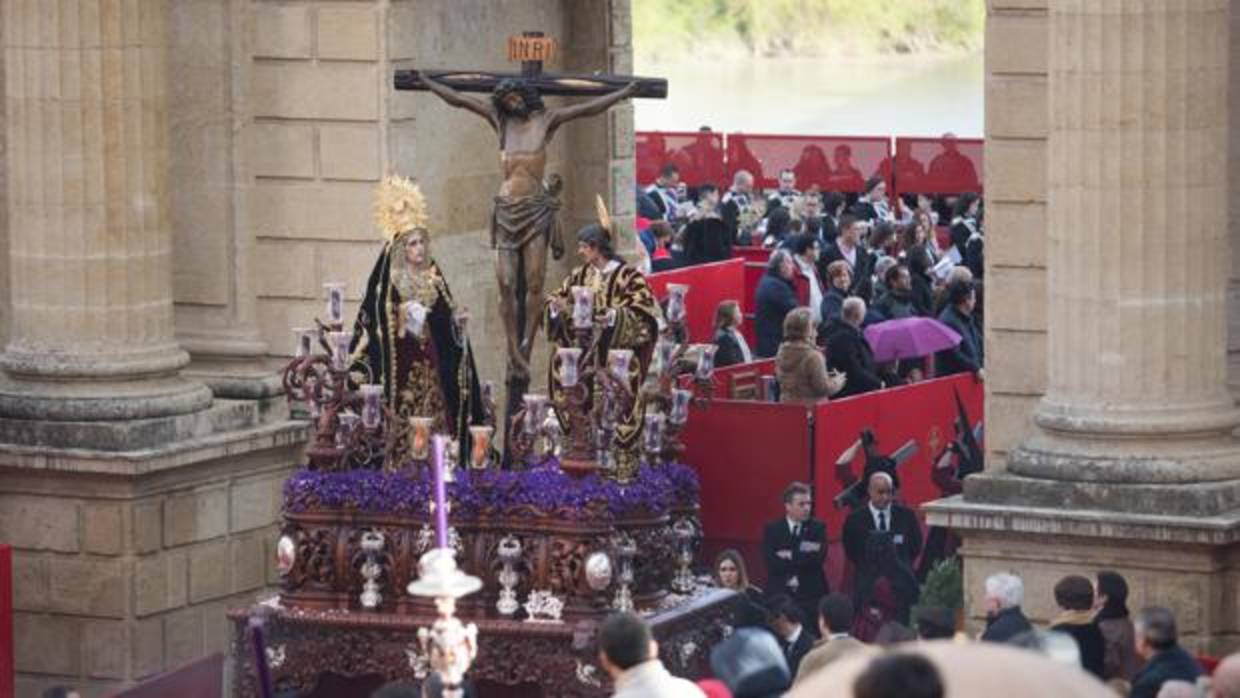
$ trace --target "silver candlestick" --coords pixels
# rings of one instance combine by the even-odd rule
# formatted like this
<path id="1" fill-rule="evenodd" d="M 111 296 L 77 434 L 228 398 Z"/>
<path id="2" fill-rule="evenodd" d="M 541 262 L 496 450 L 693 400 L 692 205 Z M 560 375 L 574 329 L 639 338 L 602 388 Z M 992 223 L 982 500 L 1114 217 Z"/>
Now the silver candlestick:
<path id="1" fill-rule="evenodd" d="M 382 568 L 378 560 L 378 555 L 382 552 L 385 542 L 383 534 L 375 531 L 366 531 L 361 538 L 361 547 L 367 558 L 361 568 L 361 573 L 364 579 L 363 590 L 360 596 L 360 600 L 362 607 L 368 610 L 373 610 L 379 606 L 382 600 L 378 579 L 382 573 Z"/>
<path id="2" fill-rule="evenodd" d="M 502 588 L 496 606 L 499 613 L 506 616 L 512 616 L 521 608 L 515 588 L 520 580 L 520 576 L 516 569 L 516 564 L 520 559 L 522 548 L 520 541 L 515 536 L 507 535 L 499 541 L 497 548 L 497 554 L 503 566 L 498 576 L 498 580 Z"/>
<path id="3" fill-rule="evenodd" d="M 457 567 L 453 550 L 449 548 L 435 548 L 424 554 L 419 561 L 419 578 L 408 585 L 410 595 L 433 598 L 438 616 L 429 628 L 419 628 L 418 639 L 431 669 L 440 675 L 443 685 L 443 697 L 448 698 L 464 698 L 462 684 L 464 676 L 477 655 L 477 627 L 473 624 L 464 624 L 455 617 L 456 599 L 478 591 L 482 586 L 482 580 L 465 573 Z M 411 668 L 415 668 L 414 659 L 411 655 Z"/>
<path id="4" fill-rule="evenodd" d="M 637 547 L 635 541 L 626 533 L 620 533 L 613 540 L 613 556 L 619 561 L 619 569 L 617 580 L 619 585 L 612 604 L 613 610 L 620 612 L 632 612 L 634 608 L 632 597 L 631 586 L 634 580 L 633 566 L 632 562 L 637 553 Z"/>
<path id="5" fill-rule="evenodd" d="M 684 594 L 692 593 L 696 587 L 696 583 L 692 574 L 691 567 L 694 558 L 693 543 L 697 533 L 696 526 L 687 518 L 682 518 L 673 523 L 672 530 L 678 542 L 679 546 L 678 557 L 679 567 L 673 578 L 671 585 L 674 591 Z"/>

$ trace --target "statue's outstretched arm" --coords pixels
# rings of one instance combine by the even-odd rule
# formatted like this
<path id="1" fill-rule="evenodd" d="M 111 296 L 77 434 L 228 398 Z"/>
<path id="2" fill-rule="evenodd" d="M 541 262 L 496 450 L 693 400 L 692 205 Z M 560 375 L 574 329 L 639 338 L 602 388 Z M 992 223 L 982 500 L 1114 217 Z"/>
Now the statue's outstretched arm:
<path id="1" fill-rule="evenodd" d="M 471 96 L 447 86 L 425 73 L 421 73 L 420 78 L 429 90 L 451 106 L 468 110 L 477 114 L 487 120 L 493 127 L 497 126 L 495 113 L 490 104 L 484 100 Z"/>
<path id="2" fill-rule="evenodd" d="M 636 94 L 640 85 L 635 81 L 628 84 L 625 88 L 579 103 L 556 109 L 551 112 L 551 118 L 550 131 L 567 122 L 578 118 L 592 116 L 602 113 L 615 104 Z"/>

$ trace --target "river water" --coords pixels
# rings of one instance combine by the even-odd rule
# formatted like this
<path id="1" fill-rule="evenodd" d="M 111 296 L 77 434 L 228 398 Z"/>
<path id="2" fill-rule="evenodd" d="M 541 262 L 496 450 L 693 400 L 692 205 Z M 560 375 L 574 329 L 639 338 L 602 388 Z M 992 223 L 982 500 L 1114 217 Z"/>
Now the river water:
<path id="1" fill-rule="evenodd" d="M 682 59 L 671 61 L 636 57 L 635 72 L 639 75 L 665 77 L 669 82 L 668 100 L 636 100 L 636 126 L 638 130 L 690 131 L 707 124 L 717 131 L 759 133 L 825 135 L 893 135 L 934 136 L 950 131 L 962 137 L 980 137 L 983 133 L 983 59 L 981 53 L 948 58 L 908 55 L 859 58 L 751 58 L 746 56 L 720 60 Z"/>

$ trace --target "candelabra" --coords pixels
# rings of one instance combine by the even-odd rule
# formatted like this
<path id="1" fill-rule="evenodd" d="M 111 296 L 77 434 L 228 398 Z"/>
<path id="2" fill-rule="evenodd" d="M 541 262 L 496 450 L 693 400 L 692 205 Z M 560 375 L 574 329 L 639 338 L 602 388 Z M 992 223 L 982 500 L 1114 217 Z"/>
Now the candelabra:
<path id="1" fill-rule="evenodd" d="M 678 544 L 678 551 L 677 558 L 679 566 L 671 584 L 673 590 L 685 594 L 690 593 L 697 587 L 691 569 L 694 556 L 693 544 L 697 536 L 697 528 L 689 518 L 682 518 L 673 523 L 672 530 Z"/>
<path id="2" fill-rule="evenodd" d="M 424 554 L 419 561 L 419 578 L 408 585 L 408 592 L 412 595 L 434 599 L 437 617 L 429 628 L 419 628 L 418 640 L 429 667 L 440 675 L 443 685 L 443 697 L 448 698 L 463 698 L 462 680 L 477 655 L 477 628 L 473 623 L 465 624 L 455 617 L 456 599 L 480 590 L 483 581 L 458 569 L 453 551 L 449 548 L 436 548 Z M 410 652 L 410 668 L 417 669 L 417 656 Z"/>
<path id="3" fill-rule="evenodd" d="M 714 399 L 714 357 L 716 346 L 709 344 L 687 344 L 681 340 L 687 336 L 684 314 L 686 286 L 669 285 L 667 321 L 655 348 L 657 378 L 642 396 L 647 406 L 647 419 L 643 429 L 657 428 L 657 436 L 648 436 L 643 440 L 648 464 L 665 463 L 676 461 L 685 448 L 678 435 L 688 421 L 690 405 L 696 400 L 700 405 L 707 405 Z M 649 418 L 651 414 L 659 415 L 653 423 Z"/>
<path id="4" fill-rule="evenodd" d="M 612 541 L 612 547 L 613 557 L 618 560 L 619 569 L 617 576 L 618 588 L 614 597 L 612 607 L 616 612 L 631 612 L 634 607 L 632 597 L 631 586 L 634 582 L 633 559 L 637 553 L 636 543 L 631 536 L 623 532 L 616 535 Z"/>
<path id="5" fill-rule="evenodd" d="M 514 463 L 528 463 L 547 459 L 558 453 L 563 434 L 556 411 L 550 407 L 547 396 L 540 394 L 525 394 L 523 398 L 523 406 L 515 412 L 508 430 L 510 451 Z"/>
<path id="6" fill-rule="evenodd" d="M 383 534 L 375 531 L 366 531 L 361 538 L 360 544 L 365 558 L 360 571 L 364 581 L 363 590 L 360 596 L 360 602 L 363 608 L 370 610 L 377 608 L 382 601 L 382 596 L 379 590 L 378 580 L 382 573 L 382 567 L 380 563 L 379 556 L 383 550 L 385 542 Z"/>
<path id="7" fill-rule="evenodd" d="M 498 575 L 498 581 L 502 587 L 496 605 L 497 610 L 501 615 L 512 616 L 520 607 L 515 588 L 521 578 L 515 567 L 520 560 L 522 549 L 521 542 L 514 536 L 508 535 L 499 541 L 497 548 L 497 556 L 502 564 L 502 568 Z"/>

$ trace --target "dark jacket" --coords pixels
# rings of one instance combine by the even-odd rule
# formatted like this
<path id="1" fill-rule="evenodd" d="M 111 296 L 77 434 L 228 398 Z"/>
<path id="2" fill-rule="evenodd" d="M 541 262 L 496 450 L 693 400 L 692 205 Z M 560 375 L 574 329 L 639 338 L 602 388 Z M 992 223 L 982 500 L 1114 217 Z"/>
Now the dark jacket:
<path id="1" fill-rule="evenodd" d="M 873 309 L 882 316 L 884 320 L 890 320 L 907 318 L 916 315 L 913 305 L 913 297 L 911 292 L 886 291 L 873 305 Z"/>
<path id="2" fill-rule="evenodd" d="M 858 246 L 854 257 L 855 263 L 849 265 L 852 273 L 852 285 L 849 290 L 850 295 L 858 295 L 869 303 L 873 294 L 873 271 L 876 260 L 874 255 L 862 246 Z M 831 245 L 820 257 L 823 261 L 821 265 L 824 272 L 823 277 L 827 278 L 824 271 L 833 261 L 842 260 L 847 263 L 847 259 L 839 248 L 838 239 L 836 244 Z"/>
<path id="3" fill-rule="evenodd" d="M 714 343 L 716 347 L 715 362 L 716 367 L 723 367 L 744 363 L 744 356 L 740 345 L 730 333 L 724 330 L 720 330 L 715 333 Z"/>
<path id="4" fill-rule="evenodd" d="M 1135 631 L 1132 621 L 1128 616 L 1102 619 L 1098 617 L 1096 621 L 1104 637 L 1105 645 L 1104 679 L 1116 678 L 1131 681 L 1141 667 L 1141 658 L 1136 654 L 1134 641 Z"/>
<path id="5" fill-rule="evenodd" d="M 813 647 L 815 638 L 810 631 L 809 621 L 802 623 L 802 630 L 795 642 L 790 645 L 781 638 L 777 639 L 788 663 L 790 674 L 795 676 L 803 659 Z"/>
<path id="6" fill-rule="evenodd" d="M 1101 631 L 1093 620 L 1086 622 L 1078 622 L 1074 621 L 1058 622 L 1050 626 L 1050 630 L 1064 633 L 1073 637 L 1079 648 L 1081 664 L 1085 670 L 1101 679 L 1104 672 L 1105 648 L 1105 642 Z M 1077 615 L 1074 611 L 1071 615 Z"/>
<path id="7" fill-rule="evenodd" d="M 794 540 L 786 518 L 781 518 L 766 525 L 763 533 L 762 550 L 767 572 L 766 590 L 768 594 L 787 594 L 804 605 L 811 603 L 816 604 L 828 591 L 824 567 L 827 551 L 826 528 L 825 523 L 812 519 L 804 522 L 799 536 Z M 782 551 L 789 551 L 791 558 L 787 559 L 778 555 Z M 795 577 L 797 582 L 794 588 L 788 581 Z"/>
<path id="8" fill-rule="evenodd" d="M 1001 610 L 994 616 L 988 619 L 986 627 L 980 639 L 986 641 L 1004 643 L 1021 634 L 1033 630 L 1031 625 L 1019 606 Z"/>
<path id="9" fill-rule="evenodd" d="M 838 318 L 827 325 L 825 336 L 828 369 L 840 370 L 846 375 L 846 384 L 834 397 L 846 397 L 880 389 L 882 385 L 876 372 L 871 349 L 860 330 Z"/>
<path id="10" fill-rule="evenodd" d="M 688 223 L 683 233 L 684 239 L 683 243 L 686 263 L 692 265 L 727 260 L 732 256 L 732 236 L 725 221 L 717 217 L 703 217 Z"/>
<path id="11" fill-rule="evenodd" d="M 936 355 L 936 374 L 940 376 L 977 371 L 984 366 L 984 354 L 983 339 L 972 317 L 963 315 L 953 306 L 948 305 L 937 318 L 959 334 L 963 340 L 956 347 L 940 352 Z"/>
<path id="12" fill-rule="evenodd" d="M 893 502 L 890 506 L 890 520 L 888 528 L 894 539 L 895 546 L 901 560 L 912 566 L 921 552 L 922 540 L 921 526 L 912 510 Z M 859 571 L 864 566 L 867 540 L 875 528 L 874 518 L 867 502 L 849 514 L 845 521 L 842 538 L 846 556 Z"/>
<path id="13" fill-rule="evenodd" d="M 832 285 L 829 285 L 824 295 L 820 306 L 821 324 L 820 332 L 825 334 L 825 328 L 831 321 L 840 319 L 843 302 L 847 297 L 847 292 L 839 289 Z"/>
<path id="14" fill-rule="evenodd" d="M 922 317 L 932 317 L 934 313 L 934 296 L 931 282 L 925 275 L 917 274 L 912 277 L 912 303 L 915 315 Z"/>
<path id="15" fill-rule="evenodd" d="M 1156 653 L 1133 679 L 1130 698 L 1156 698 L 1163 683 L 1169 680 L 1181 680 L 1193 682 L 1202 674 L 1201 668 L 1194 658 L 1179 645 Z"/>
<path id="16" fill-rule="evenodd" d="M 755 355 L 759 358 L 769 358 L 775 355 L 782 340 L 782 327 L 785 316 L 798 305 L 794 286 L 791 282 L 781 277 L 774 271 L 769 271 L 761 279 L 756 290 L 755 303 L 756 310 L 755 329 L 757 344 Z"/>

